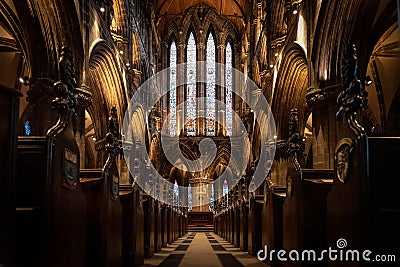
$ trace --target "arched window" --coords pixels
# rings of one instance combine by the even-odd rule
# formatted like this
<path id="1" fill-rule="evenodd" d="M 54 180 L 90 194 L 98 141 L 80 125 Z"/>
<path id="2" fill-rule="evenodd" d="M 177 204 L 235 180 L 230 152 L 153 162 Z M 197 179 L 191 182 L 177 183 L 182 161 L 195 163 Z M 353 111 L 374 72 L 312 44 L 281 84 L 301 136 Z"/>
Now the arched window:
<path id="1" fill-rule="evenodd" d="M 189 183 L 188 188 L 188 209 L 189 211 L 192 210 L 192 197 L 191 186 Z"/>
<path id="2" fill-rule="evenodd" d="M 229 194 L 228 193 L 229 188 L 228 190 L 228 184 L 226 180 L 224 180 L 223 187 L 223 195 Z"/>
<path id="3" fill-rule="evenodd" d="M 177 92 L 176 88 L 177 56 L 177 51 L 175 42 L 172 42 L 170 48 L 170 96 L 169 100 L 170 108 L 170 119 L 169 123 L 170 127 L 170 135 L 175 137 L 176 133 L 176 124 L 177 120 L 176 115 Z"/>
<path id="4" fill-rule="evenodd" d="M 187 85 L 186 120 L 187 125 L 186 126 L 187 136 L 196 136 L 196 119 L 197 115 L 196 98 L 197 94 L 196 93 L 196 77 L 197 73 L 196 68 L 196 44 L 193 33 L 191 33 L 188 40 L 187 47 Z"/>
<path id="5" fill-rule="evenodd" d="M 215 136 L 215 129 L 216 107 L 216 88 L 215 90 L 216 75 L 215 70 L 216 66 L 215 43 L 213 35 L 210 33 L 207 41 L 206 54 L 206 69 L 207 73 L 206 96 L 206 122 L 207 120 L 206 129 L 206 136 Z"/>
<path id="6" fill-rule="evenodd" d="M 226 47 L 225 56 L 226 61 L 225 62 L 225 89 L 226 119 L 226 135 L 230 136 L 231 134 L 232 136 L 232 108 L 233 110 L 232 101 L 232 73 L 233 65 L 232 46 L 230 42 L 228 42 Z"/>
<path id="7" fill-rule="evenodd" d="M 228 201 L 228 195 L 229 191 L 228 184 L 226 180 L 224 180 L 223 187 L 223 197 L 224 201 L 228 202 L 226 201 Z"/>
<path id="8" fill-rule="evenodd" d="M 210 201 L 211 209 L 214 209 L 214 185 L 212 182 L 211 186 L 211 190 Z"/>
<path id="9" fill-rule="evenodd" d="M 214 34 L 210 32 L 207 37 L 204 49 L 197 44 L 194 32 L 190 30 L 185 48 L 184 50 L 178 50 L 176 41 L 171 42 L 169 50 L 169 66 L 170 70 L 169 77 L 169 131 L 170 136 L 175 136 L 182 130 L 177 128 L 180 121 L 184 121 L 184 129 L 187 136 L 196 136 L 198 131 L 199 124 L 198 115 L 199 109 L 204 111 L 205 123 L 204 128 L 198 132 L 204 132 L 208 136 L 215 136 L 217 131 L 216 127 L 217 113 L 217 90 L 216 86 L 217 74 L 217 48 L 218 44 Z M 225 101 L 226 107 L 224 111 L 225 115 L 225 134 L 228 136 L 232 135 L 233 125 L 233 97 L 232 93 L 233 79 L 233 46 L 231 41 L 226 42 L 225 56 L 225 91 L 221 92 L 225 97 Z M 206 99 L 203 107 L 198 107 L 197 96 L 203 94 L 198 91 L 204 89 L 197 84 L 197 53 L 198 49 L 203 52 L 206 63 L 204 74 L 206 75 L 205 94 Z M 183 55 L 179 53 L 185 53 L 186 57 L 185 82 L 185 89 L 181 89 L 177 90 L 177 67 L 178 59 Z M 177 106 L 179 95 L 184 94 L 185 100 L 184 111 L 179 111 Z"/>
<path id="10" fill-rule="evenodd" d="M 179 187 L 177 181 L 175 180 L 173 192 L 174 194 L 174 199 L 173 204 L 174 202 L 175 206 L 178 206 L 179 204 Z"/>

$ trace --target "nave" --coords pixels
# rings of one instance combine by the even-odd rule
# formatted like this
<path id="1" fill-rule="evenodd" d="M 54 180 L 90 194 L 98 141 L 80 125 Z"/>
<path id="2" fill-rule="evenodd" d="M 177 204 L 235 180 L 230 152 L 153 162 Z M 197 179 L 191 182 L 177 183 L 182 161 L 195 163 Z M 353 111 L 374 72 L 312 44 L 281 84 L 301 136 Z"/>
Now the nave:
<path id="1" fill-rule="evenodd" d="M 0 267 L 136 267 L 146 265 L 257 266 L 256 254 L 265 247 L 278 251 L 300 251 L 345 248 L 344 254 L 351 257 L 346 266 L 375 267 L 375 263 L 356 259 L 356 251 L 372 251 L 371 260 L 386 258 L 387 266 L 400 267 L 400 182 L 398 178 L 400 147 L 400 0 L 73 0 L 0 0 Z M 271 256 L 264 263 L 274 267 L 343 267 L 344 261 L 327 259 L 317 264 L 304 260 L 283 261 Z M 212 233 L 193 233 L 191 227 L 205 227 Z M 202 144 L 214 144 L 215 150 L 202 149 Z M 147 87 L 149 80 L 163 83 Z"/>
<path id="2" fill-rule="evenodd" d="M 210 232 L 190 232 L 166 247 L 149 259 L 145 259 L 143 267 L 151 267 L 155 266 L 166 267 L 178 266 L 183 267 L 199 266 L 222 267 L 240 267 L 244 266 L 259 267 L 267 267 L 267 265 L 263 263 L 256 258 L 251 256 L 246 252 L 241 251 L 232 244 L 215 234 Z"/>

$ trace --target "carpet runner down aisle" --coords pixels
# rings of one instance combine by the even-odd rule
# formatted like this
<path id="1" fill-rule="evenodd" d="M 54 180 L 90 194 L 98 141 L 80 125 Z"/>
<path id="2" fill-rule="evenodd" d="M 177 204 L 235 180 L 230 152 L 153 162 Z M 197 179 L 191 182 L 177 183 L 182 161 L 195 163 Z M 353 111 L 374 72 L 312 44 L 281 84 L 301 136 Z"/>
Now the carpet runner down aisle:
<path id="1" fill-rule="evenodd" d="M 143 267 L 151 267 L 155 266 L 168 267 L 206 267 L 204 266 L 211 267 L 240 267 L 244 266 L 259 267 L 268 267 L 268 266 L 251 256 L 246 252 L 242 252 L 227 241 L 210 232 L 198 233 L 200 232 L 189 232 L 189 234 L 177 240 L 166 248 L 164 248 L 153 257 L 145 260 Z"/>

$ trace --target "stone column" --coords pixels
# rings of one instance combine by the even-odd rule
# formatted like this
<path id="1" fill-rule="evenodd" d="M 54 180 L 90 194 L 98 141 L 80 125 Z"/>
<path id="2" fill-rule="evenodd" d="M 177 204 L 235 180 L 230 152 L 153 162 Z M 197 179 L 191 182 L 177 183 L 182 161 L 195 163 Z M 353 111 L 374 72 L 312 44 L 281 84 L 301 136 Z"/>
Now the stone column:
<path id="1" fill-rule="evenodd" d="M 336 126 L 337 124 L 336 119 L 337 105 L 336 101 L 338 93 L 341 87 L 341 83 L 336 85 L 327 87 L 323 89 L 319 89 L 309 88 L 306 96 L 307 100 L 307 104 L 311 107 L 312 113 L 313 141 L 312 151 L 313 149 L 313 169 L 334 169 L 334 153 L 337 141 L 336 132 Z"/>
<path id="2" fill-rule="evenodd" d="M 132 72 L 133 70 L 133 82 L 136 89 L 140 87 L 141 83 L 141 77 L 142 73 L 141 71 L 137 69 L 133 69 Z"/>

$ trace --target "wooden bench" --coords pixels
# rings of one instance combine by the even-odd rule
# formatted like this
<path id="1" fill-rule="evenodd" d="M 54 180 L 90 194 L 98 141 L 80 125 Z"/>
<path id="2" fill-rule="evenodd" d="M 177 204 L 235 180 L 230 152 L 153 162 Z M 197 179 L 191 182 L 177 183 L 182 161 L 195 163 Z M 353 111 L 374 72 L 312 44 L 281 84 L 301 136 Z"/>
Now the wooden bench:
<path id="1" fill-rule="evenodd" d="M 265 193 L 264 204 L 262 216 L 262 242 L 263 246 L 258 249 L 262 249 L 266 244 L 270 250 L 271 249 L 279 250 L 283 248 L 283 205 L 286 195 L 286 187 L 274 185 L 269 176 L 266 180 L 264 188 Z M 267 259 L 267 263 L 272 266 L 274 266 L 278 263 L 274 261 L 272 262 Z"/>
<path id="2" fill-rule="evenodd" d="M 335 175 L 334 185 L 328 199 L 328 231 L 329 243 L 335 243 L 337 239 L 342 238 L 348 240 L 349 248 L 360 249 L 369 249 L 375 253 L 394 254 L 400 250 L 400 196 L 398 192 L 400 185 L 398 170 L 400 150 L 400 137 L 370 137 L 353 141 L 353 148 L 350 159 L 348 175 L 344 182 L 340 180 L 338 175 Z"/>
<path id="3" fill-rule="evenodd" d="M 122 265 L 122 206 L 119 198 L 119 194 L 116 196 L 113 195 L 113 179 L 118 176 L 116 166 L 110 166 L 108 170 L 102 169 L 84 169 L 80 170 L 80 181 L 82 185 L 82 189 L 85 195 L 87 203 L 87 210 L 86 233 L 87 243 L 86 252 L 86 264 L 93 266 L 106 266 L 115 264 Z"/>
<path id="4" fill-rule="evenodd" d="M 285 201 L 283 207 L 283 229 L 284 233 L 283 248 L 287 251 L 294 249 L 300 251 L 306 249 L 312 249 L 319 251 L 327 248 L 326 233 L 326 199 L 332 185 L 334 170 L 301 169 L 297 161 L 291 156 L 291 164 L 288 170 L 287 177 L 287 191 Z M 291 262 L 288 266 L 302 266 L 302 263 L 295 263 Z"/>

